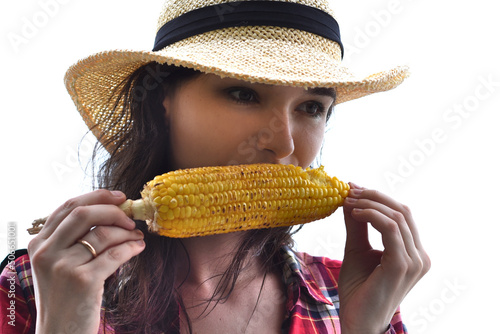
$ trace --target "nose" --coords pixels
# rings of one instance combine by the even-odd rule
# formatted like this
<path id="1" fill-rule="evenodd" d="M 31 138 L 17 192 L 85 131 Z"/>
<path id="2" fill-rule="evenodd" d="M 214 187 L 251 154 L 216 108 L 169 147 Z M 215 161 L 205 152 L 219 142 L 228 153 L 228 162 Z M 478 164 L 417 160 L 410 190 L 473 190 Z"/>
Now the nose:
<path id="1" fill-rule="evenodd" d="M 259 150 L 266 151 L 272 154 L 272 158 L 277 162 L 284 159 L 292 154 L 295 149 L 293 134 L 293 125 L 290 113 L 284 108 L 280 110 L 274 107 L 268 120 L 268 124 L 261 128 L 259 132 L 257 145 Z"/>

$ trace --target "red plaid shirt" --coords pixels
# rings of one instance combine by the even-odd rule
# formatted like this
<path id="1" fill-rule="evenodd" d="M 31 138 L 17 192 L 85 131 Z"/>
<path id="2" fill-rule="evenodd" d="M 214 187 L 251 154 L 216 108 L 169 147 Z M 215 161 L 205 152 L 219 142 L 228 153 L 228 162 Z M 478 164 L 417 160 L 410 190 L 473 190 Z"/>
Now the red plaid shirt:
<path id="1" fill-rule="evenodd" d="M 307 333 L 340 333 L 338 285 L 338 279 L 342 262 L 323 257 L 315 257 L 305 253 L 296 253 L 286 248 L 284 253 L 286 262 L 283 273 L 288 293 L 286 306 L 288 315 L 284 325 L 283 332 L 292 334 Z M 407 332 L 398 310 L 394 316 L 385 334 L 402 334 Z"/>
<path id="2" fill-rule="evenodd" d="M 283 252 L 285 263 L 283 270 L 283 277 L 287 290 L 286 302 L 287 316 L 283 324 L 282 332 L 295 334 L 312 333 L 340 333 L 339 310 L 339 302 L 337 286 L 341 262 L 322 257 L 314 257 L 304 253 L 296 253 L 286 247 Z M 36 313 L 30 262 L 28 255 L 24 254 L 16 258 L 13 262 L 8 261 L 0 277 L 0 315 L 1 333 L 35 333 Z M 402 334 L 407 332 L 402 322 L 399 311 L 394 316 L 386 334 Z M 98 334 L 113 333 L 115 332 L 110 328 L 102 324 Z"/>

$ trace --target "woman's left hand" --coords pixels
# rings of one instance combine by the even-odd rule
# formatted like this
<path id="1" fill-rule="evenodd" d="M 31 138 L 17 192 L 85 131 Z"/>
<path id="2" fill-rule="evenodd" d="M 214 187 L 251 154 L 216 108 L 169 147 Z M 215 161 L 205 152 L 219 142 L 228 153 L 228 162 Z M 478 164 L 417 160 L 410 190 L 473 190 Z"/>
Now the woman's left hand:
<path id="1" fill-rule="evenodd" d="M 344 258 L 339 280 L 340 318 L 343 334 L 362 333 L 384 333 L 403 299 L 412 288 L 425 274 L 430 268 L 430 260 L 422 246 L 415 223 L 408 207 L 377 191 L 359 187 L 351 183 L 351 189 L 344 203 L 344 212 L 347 234 Z M 383 251 L 373 249 L 368 238 L 368 224 L 372 225 L 382 235 Z"/>

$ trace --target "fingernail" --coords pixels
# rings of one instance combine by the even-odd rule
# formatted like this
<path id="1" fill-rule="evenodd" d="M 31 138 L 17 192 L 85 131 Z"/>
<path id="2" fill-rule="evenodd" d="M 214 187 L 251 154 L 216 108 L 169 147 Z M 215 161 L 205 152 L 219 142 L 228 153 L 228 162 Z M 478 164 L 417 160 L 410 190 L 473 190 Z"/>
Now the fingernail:
<path id="1" fill-rule="evenodd" d="M 130 218 L 128 218 L 128 222 L 129 226 L 135 229 L 136 228 L 136 224 L 134 220 Z"/>
<path id="2" fill-rule="evenodd" d="M 142 246 L 146 245 L 145 244 L 144 240 L 140 239 L 142 240 L 137 240 L 135 241 L 138 245 L 142 247 Z"/>
<path id="3" fill-rule="evenodd" d="M 111 191 L 111 194 L 117 197 L 122 197 L 123 195 L 124 194 L 120 191 Z"/>
<path id="4" fill-rule="evenodd" d="M 345 200 L 346 203 L 349 204 L 354 204 L 358 199 L 350 197 L 347 197 Z"/>
<path id="5" fill-rule="evenodd" d="M 350 191 L 353 195 L 357 196 L 362 195 L 360 194 L 364 191 L 361 189 L 350 189 Z"/>
<path id="6" fill-rule="evenodd" d="M 144 237 L 144 235 L 142 231 L 137 229 L 134 230 L 136 231 L 134 231 L 137 236 Z"/>

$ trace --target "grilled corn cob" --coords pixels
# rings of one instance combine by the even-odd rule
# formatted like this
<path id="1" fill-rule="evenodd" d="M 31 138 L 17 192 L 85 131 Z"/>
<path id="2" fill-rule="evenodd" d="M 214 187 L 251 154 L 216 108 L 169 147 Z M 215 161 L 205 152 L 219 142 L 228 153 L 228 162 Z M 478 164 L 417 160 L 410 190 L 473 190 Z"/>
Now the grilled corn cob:
<path id="1" fill-rule="evenodd" d="M 139 200 L 127 200 L 120 207 L 126 214 L 134 219 L 146 221 L 151 231 L 164 236 L 179 238 L 201 236 L 253 229 L 296 225 L 318 220 L 331 214 L 342 204 L 350 186 L 334 177 L 329 177 L 322 167 L 315 169 L 304 169 L 291 165 L 265 164 L 214 167 L 203 167 L 173 171 L 156 177 L 145 185 Z"/>

